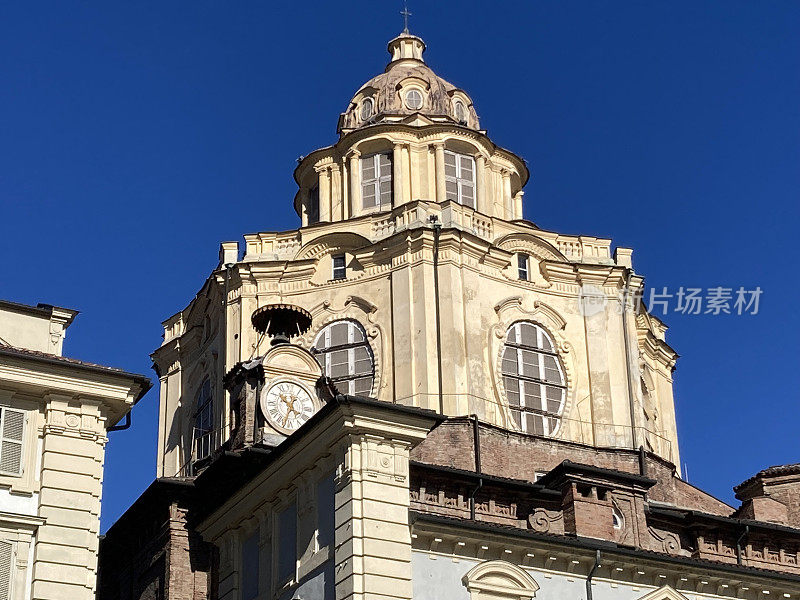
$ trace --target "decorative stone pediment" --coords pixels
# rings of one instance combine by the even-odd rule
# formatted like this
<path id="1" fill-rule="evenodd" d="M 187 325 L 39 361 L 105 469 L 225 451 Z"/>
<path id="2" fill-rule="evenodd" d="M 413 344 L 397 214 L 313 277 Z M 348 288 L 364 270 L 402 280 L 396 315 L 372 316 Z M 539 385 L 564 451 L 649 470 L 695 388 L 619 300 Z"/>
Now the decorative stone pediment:
<path id="1" fill-rule="evenodd" d="M 464 575 L 462 582 L 470 593 L 472 599 L 501 600 L 529 600 L 534 598 L 539 587 L 536 581 L 523 569 L 509 562 L 498 560 L 492 560 L 477 565 Z"/>
<path id="2" fill-rule="evenodd" d="M 686 596 L 680 593 L 670 586 L 666 585 L 641 597 L 639 600 L 689 600 Z"/>
<path id="3" fill-rule="evenodd" d="M 370 241 L 366 238 L 353 232 L 342 231 L 333 233 L 326 234 L 314 239 L 301 247 L 294 259 L 296 260 L 311 259 L 317 259 L 321 256 L 334 252 L 349 251 L 369 245 Z"/>
<path id="4" fill-rule="evenodd" d="M 566 257 L 550 243 L 534 235 L 527 233 L 515 233 L 517 232 L 506 235 L 495 242 L 496 246 L 506 251 L 515 253 L 520 252 L 528 254 L 535 257 L 539 260 L 549 260 L 563 262 L 567 261 Z"/>

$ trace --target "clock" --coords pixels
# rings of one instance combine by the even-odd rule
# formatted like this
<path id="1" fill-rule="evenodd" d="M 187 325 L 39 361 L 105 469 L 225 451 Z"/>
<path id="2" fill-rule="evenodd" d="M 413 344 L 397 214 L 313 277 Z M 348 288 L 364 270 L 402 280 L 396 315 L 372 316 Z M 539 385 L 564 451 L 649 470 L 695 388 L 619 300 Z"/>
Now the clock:
<path id="1" fill-rule="evenodd" d="M 294 432 L 314 414 L 316 408 L 313 399 L 305 387 L 293 381 L 284 380 L 273 383 L 266 390 L 261 399 L 261 409 L 269 424 L 277 430 L 288 435 Z"/>

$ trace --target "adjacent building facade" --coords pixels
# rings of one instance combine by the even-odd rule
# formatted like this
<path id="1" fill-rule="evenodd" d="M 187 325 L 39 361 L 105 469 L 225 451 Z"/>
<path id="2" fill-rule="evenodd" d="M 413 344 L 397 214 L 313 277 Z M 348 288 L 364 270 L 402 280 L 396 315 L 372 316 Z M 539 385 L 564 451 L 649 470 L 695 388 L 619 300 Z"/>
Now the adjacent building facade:
<path id="1" fill-rule="evenodd" d="M 152 386 L 147 378 L 118 369 L 84 362 L 62 356 L 64 336 L 78 311 L 46 305 L 30 306 L 0 300 L 0 600 L 88 600 L 95 597 L 99 523 L 104 453 L 108 430 L 126 416 L 132 407 Z"/>
<path id="2" fill-rule="evenodd" d="M 799 467 L 768 468 L 736 489 L 743 505 L 737 510 L 682 480 L 671 378 L 678 356 L 665 340 L 666 326 L 636 301 L 644 286 L 628 248 L 613 248 L 609 239 L 546 232 L 523 218 L 523 198 L 529 172 L 524 160 L 490 141 L 468 94 L 435 74 L 423 60 L 424 41 L 406 31 L 390 42 L 387 70 L 360 87 L 338 119 L 338 142 L 303 157 L 295 171 L 298 230 L 246 234 L 243 249 L 236 241 L 221 244 L 219 262 L 190 305 L 164 322 L 164 342 L 152 355 L 160 386 L 157 481 L 109 531 L 102 545 L 99 597 L 105 600 L 301 598 L 311 600 L 598 598 L 665 599 L 797 597 L 800 593 Z"/>

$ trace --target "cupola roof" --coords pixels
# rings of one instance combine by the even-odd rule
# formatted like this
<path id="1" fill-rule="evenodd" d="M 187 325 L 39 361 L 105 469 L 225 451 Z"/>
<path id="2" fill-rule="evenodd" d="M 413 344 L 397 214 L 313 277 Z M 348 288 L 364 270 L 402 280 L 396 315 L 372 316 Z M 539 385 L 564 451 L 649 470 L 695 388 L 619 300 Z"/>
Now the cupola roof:
<path id="1" fill-rule="evenodd" d="M 414 123 L 414 116 L 421 116 L 423 122 L 438 122 L 455 124 L 480 131 L 479 121 L 471 100 L 465 92 L 437 75 L 424 61 L 423 56 L 426 46 L 420 37 L 405 31 L 388 43 L 388 49 L 391 59 L 384 72 L 366 82 L 352 98 L 345 112 L 339 116 L 338 133 L 343 134 L 378 123 L 395 122 Z"/>

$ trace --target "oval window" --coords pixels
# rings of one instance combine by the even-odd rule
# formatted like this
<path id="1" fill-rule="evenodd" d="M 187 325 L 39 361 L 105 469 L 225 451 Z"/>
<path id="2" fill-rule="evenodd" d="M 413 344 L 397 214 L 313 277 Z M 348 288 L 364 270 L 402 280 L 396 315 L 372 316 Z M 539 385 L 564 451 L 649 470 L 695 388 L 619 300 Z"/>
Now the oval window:
<path id="1" fill-rule="evenodd" d="M 405 97 L 405 101 L 408 108 L 413 110 L 417 110 L 421 108 L 423 104 L 423 97 L 420 91 L 415 89 L 411 89 L 406 93 Z"/>
<path id="2" fill-rule="evenodd" d="M 366 98 L 362 101 L 360 115 L 362 120 L 368 120 L 372 116 L 373 112 L 373 108 L 374 104 L 372 98 Z"/>

